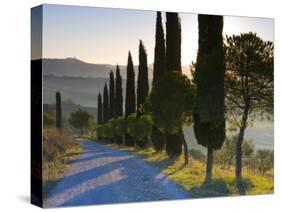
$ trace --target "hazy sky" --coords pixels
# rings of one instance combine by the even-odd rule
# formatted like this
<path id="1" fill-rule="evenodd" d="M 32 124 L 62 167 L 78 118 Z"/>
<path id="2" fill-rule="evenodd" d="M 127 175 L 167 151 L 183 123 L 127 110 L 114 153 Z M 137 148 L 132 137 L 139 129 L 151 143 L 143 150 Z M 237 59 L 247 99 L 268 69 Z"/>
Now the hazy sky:
<path id="1" fill-rule="evenodd" d="M 85 7 L 49 5 L 44 5 L 43 20 L 43 57 L 48 58 L 58 58 L 75 57 L 84 61 L 92 63 L 121 64 L 126 64 L 128 51 L 131 50 L 134 64 L 138 65 L 138 48 L 139 40 L 142 40 L 146 48 L 148 56 L 148 64 L 153 63 L 155 35 L 155 30 L 156 12 L 152 11 L 135 10 L 115 9 Z M 273 41 L 274 31 L 274 23 L 273 19 L 263 18 L 255 18 L 228 16 L 224 16 L 224 30 L 223 34 L 238 34 L 251 31 L 256 33 L 265 40 L 269 40 Z M 197 14 L 180 13 L 182 28 L 182 65 L 189 65 L 191 61 L 196 59 L 196 54 L 198 42 L 198 29 Z M 163 26 L 165 29 L 165 13 L 162 13 Z"/>

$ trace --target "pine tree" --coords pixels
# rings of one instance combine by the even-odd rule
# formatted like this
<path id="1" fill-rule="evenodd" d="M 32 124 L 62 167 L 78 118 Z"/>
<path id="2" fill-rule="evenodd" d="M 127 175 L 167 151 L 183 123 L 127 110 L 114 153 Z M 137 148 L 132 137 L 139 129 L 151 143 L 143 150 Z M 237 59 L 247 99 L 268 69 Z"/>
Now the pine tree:
<path id="1" fill-rule="evenodd" d="M 199 29 L 199 46 L 195 71 L 196 96 L 195 101 L 195 105 L 193 114 L 194 122 L 194 132 L 198 143 L 208 148 L 206 175 L 206 181 L 210 181 L 212 178 L 213 151 L 221 148 L 222 145 L 225 138 L 225 121 L 224 114 L 225 110 L 224 101 L 224 76 L 225 74 L 222 29 L 223 30 L 223 16 L 202 15 L 198 15 Z"/>
<path id="2" fill-rule="evenodd" d="M 153 76 L 152 87 L 152 91 L 157 85 L 157 83 L 161 77 L 165 74 L 166 66 L 166 51 L 165 46 L 164 29 L 163 31 L 161 12 L 157 12 L 156 25 L 155 42 L 154 55 Z M 164 149 L 165 143 L 165 136 L 156 126 L 152 126 L 151 140 L 156 151 L 161 151 Z"/>
<path id="3" fill-rule="evenodd" d="M 62 128 L 62 109 L 61 100 L 61 96 L 60 92 L 56 92 L 56 128 L 59 130 L 63 129 Z"/>
<path id="4" fill-rule="evenodd" d="M 125 110 L 125 119 L 127 119 L 129 115 L 136 112 L 135 93 L 135 75 L 134 70 L 133 63 L 130 51 L 129 52 L 128 56 L 127 71 L 127 78 L 126 91 Z M 134 146 L 135 142 L 133 137 L 128 134 L 126 134 L 125 139 L 125 144 L 129 146 Z"/>
<path id="5" fill-rule="evenodd" d="M 144 103 L 148 94 L 149 90 L 148 75 L 147 56 L 145 48 L 143 45 L 142 41 L 140 41 L 139 48 L 139 66 L 137 84 L 137 117 L 138 119 L 141 115 L 140 108 Z"/>
<path id="6" fill-rule="evenodd" d="M 97 110 L 98 111 L 97 118 L 97 124 L 101 125 L 102 123 L 102 98 L 100 92 L 98 95 L 98 103 L 97 107 L 98 105 Z"/>
<path id="7" fill-rule="evenodd" d="M 170 72 L 171 71 L 177 71 L 181 72 L 182 71 L 181 66 L 181 27 L 180 20 L 177 13 L 167 12 L 166 15 L 166 70 Z M 166 134 L 166 150 L 167 154 L 172 155 L 177 155 L 181 154 L 182 150 L 182 147 L 183 143 L 185 148 L 186 146 L 186 142 L 184 139 L 183 132 L 182 129 L 179 133 L 175 134 L 170 134 L 168 131 Z"/>
<path id="8" fill-rule="evenodd" d="M 116 78 L 115 89 L 116 93 L 115 98 L 115 118 L 117 119 L 123 116 L 123 95 L 122 84 L 122 76 L 121 76 L 119 67 L 117 64 L 116 71 Z M 119 135 L 116 135 L 116 143 L 118 144 L 122 144 L 123 142 L 123 137 Z"/>
<path id="9" fill-rule="evenodd" d="M 115 90 L 114 75 L 112 71 L 110 73 L 109 89 L 109 119 L 114 118 L 114 112 L 115 108 L 114 110 L 115 100 Z"/>
<path id="10" fill-rule="evenodd" d="M 106 124 L 109 119 L 109 112 L 108 97 L 108 90 L 107 85 L 105 82 L 103 93 L 103 124 Z"/>

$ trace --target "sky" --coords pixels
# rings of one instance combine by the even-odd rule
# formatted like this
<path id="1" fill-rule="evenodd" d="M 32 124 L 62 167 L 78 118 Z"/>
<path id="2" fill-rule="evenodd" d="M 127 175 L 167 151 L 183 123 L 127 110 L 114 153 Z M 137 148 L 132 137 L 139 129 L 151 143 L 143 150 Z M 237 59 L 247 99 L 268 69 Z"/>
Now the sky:
<path id="1" fill-rule="evenodd" d="M 102 8 L 74 6 L 44 5 L 43 12 L 43 58 L 61 58 L 74 57 L 86 62 L 100 64 L 117 64 L 126 65 L 128 52 L 130 50 L 132 54 L 134 64 L 138 66 L 138 50 L 139 40 L 141 39 L 146 47 L 148 58 L 148 63 L 152 65 L 154 54 L 155 31 L 156 11 L 135 10 Z M 246 33 L 250 31 L 255 32 L 263 39 L 273 41 L 274 37 L 274 20 L 269 18 L 255 18 L 231 16 L 224 16 L 224 22 L 223 35 L 228 35 Z M 197 14 L 185 13 L 178 13 L 181 19 L 182 35 L 182 65 L 186 66 L 190 65 L 193 60 L 195 62 L 198 45 L 198 27 Z M 163 26 L 165 30 L 165 13 L 162 13 Z"/>

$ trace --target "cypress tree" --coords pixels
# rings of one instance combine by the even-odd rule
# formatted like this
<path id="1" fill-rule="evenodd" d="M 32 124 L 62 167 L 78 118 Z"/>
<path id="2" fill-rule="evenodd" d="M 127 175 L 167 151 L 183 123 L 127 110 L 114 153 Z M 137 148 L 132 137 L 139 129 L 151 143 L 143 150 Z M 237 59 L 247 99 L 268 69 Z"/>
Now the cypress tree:
<path id="1" fill-rule="evenodd" d="M 193 113 L 194 119 L 194 132 L 198 143 L 208 148 L 206 175 L 206 181 L 210 181 L 212 178 L 213 151 L 221 148 L 222 145 L 225 138 L 225 121 L 224 114 L 225 110 L 224 103 L 224 78 L 225 70 L 224 63 L 223 40 L 222 34 L 223 26 L 223 16 L 202 15 L 198 15 L 199 29 L 199 47 L 197 57 L 197 61 L 195 69 L 195 74 L 194 78 L 196 86 L 196 92 L 195 105 Z"/>
<path id="2" fill-rule="evenodd" d="M 142 41 L 140 41 L 139 48 L 139 66 L 137 84 L 137 117 L 138 119 L 141 115 L 140 110 L 141 105 L 143 105 L 148 95 L 149 90 L 148 75 L 147 56 L 145 48 L 143 45 Z"/>
<path id="3" fill-rule="evenodd" d="M 116 93 L 115 98 L 115 118 L 117 118 L 121 116 L 123 116 L 123 97 L 122 92 L 123 94 L 122 85 L 122 76 L 121 76 L 119 67 L 117 64 L 116 71 L 116 78 L 115 89 Z M 116 135 L 116 143 L 118 144 L 122 144 L 123 142 L 123 137 L 121 136 Z"/>
<path id="4" fill-rule="evenodd" d="M 162 24 L 162 21 L 161 12 L 157 12 L 156 27 L 155 42 L 154 55 L 153 74 L 153 80 L 152 85 L 155 86 L 159 80 L 160 77 L 164 75 L 166 68 L 166 50 L 165 43 L 164 32 Z"/>
<path id="5" fill-rule="evenodd" d="M 136 112 L 135 93 L 135 75 L 134 70 L 133 63 L 130 51 L 129 52 L 128 56 L 127 71 L 127 76 L 126 91 L 125 110 L 125 119 L 127 119 L 129 115 Z M 125 144 L 129 146 L 134 146 L 135 142 L 133 137 L 128 134 L 126 134 L 125 137 Z"/>
<path id="6" fill-rule="evenodd" d="M 164 75 L 166 68 L 166 51 L 165 46 L 164 29 L 163 31 L 161 12 L 157 12 L 156 25 L 155 41 L 154 56 L 153 72 L 152 91 L 157 85 L 157 81 Z M 165 136 L 156 126 L 152 126 L 151 140 L 156 151 L 161 151 L 164 149 L 165 143 Z"/>
<path id="7" fill-rule="evenodd" d="M 106 124 L 108 120 L 109 116 L 109 112 L 108 97 L 108 90 L 107 85 L 105 82 L 103 93 L 103 124 Z"/>
<path id="8" fill-rule="evenodd" d="M 149 91 L 148 75 L 147 56 L 146 51 L 142 41 L 140 41 L 139 48 L 139 67 L 138 71 L 137 88 L 137 112 L 136 116 L 137 120 L 139 120 L 142 114 L 141 113 L 141 108 L 143 104 L 144 104 Z M 142 148 L 146 148 L 145 147 L 147 143 L 147 139 L 143 138 L 142 140 L 137 140 L 137 145 Z"/>
<path id="9" fill-rule="evenodd" d="M 114 75 L 112 71 L 110 73 L 109 89 L 109 119 L 114 118 L 114 113 L 115 97 L 115 90 Z"/>
<path id="10" fill-rule="evenodd" d="M 97 115 L 97 124 L 101 125 L 102 123 L 102 98 L 100 92 L 98 95 L 98 103 L 97 107 L 98 105 L 97 110 L 98 114 Z"/>
<path id="11" fill-rule="evenodd" d="M 61 96 L 60 92 L 56 92 L 56 128 L 60 131 L 62 128 L 62 109 L 61 100 Z"/>
<path id="12" fill-rule="evenodd" d="M 166 13 L 166 70 L 169 71 L 182 71 L 181 66 L 181 27 L 180 20 L 177 13 L 167 12 Z M 166 150 L 167 154 L 172 155 L 177 155 L 181 154 L 182 151 L 182 147 L 183 143 L 185 148 L 186 146 L 186 142 L 184 138 L 183 132 L 181 129 L 180 132 L 176 134 L 174 134 L 166 133 Z"/>
<path id="13" fill-rule="evenodd" d="M 115 91 L 116 89 L 115 104 L 115 117 L 123 116 L 123 97 L 122 92 L 123 94 L 122 85 L 122 76 L 121 76 L 119 67 L 117 64 L 116 71 L 116 80 L 115 87 L 116 85 Z"/>

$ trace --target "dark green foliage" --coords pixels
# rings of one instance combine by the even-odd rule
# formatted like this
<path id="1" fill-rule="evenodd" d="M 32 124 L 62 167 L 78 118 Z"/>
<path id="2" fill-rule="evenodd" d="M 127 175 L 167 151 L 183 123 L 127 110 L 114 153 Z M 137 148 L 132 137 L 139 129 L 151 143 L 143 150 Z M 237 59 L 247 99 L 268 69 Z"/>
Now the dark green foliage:
<path id="1" fill-rule="evenodd" d="M 161 12 L 157 12 L 156 27 L 155 42 L 154 55 L 153 74 L 152 91 L 157 85 L 157 83 L 161 77 L 165 74 L 166 68 L 166 51 L 164 33 L 162 22 Z M 152 129 L 151 140 L 156 151 L 161 151 L 163 150 L 165 146 L 165 142 L 166 138 L 163 132 L 162 132 L 155 126 L 153 126 Z"/>
<path id="2" fill-rule="evenodd" d="M 50 128 L 55 126 L 56 122 L 55 117 L 53 113 L 44 112 L 43 115 L 43 127 L 46 128 Z"/>
<path id="3" fill-rule="evenodd" d="M 136 108 L 135 85 L 135 76 L 132 58 L 131 55 L 130 51 L 128 56 L 127 73 L 127 77 L 126 92 L 125 111 L 125 119 L 127 119 L 129 115 L 136 112 Z M 127 134 L 125 136 L 125 145 L 132 146 L 134 146 L 135 142 L 134 138 L 131 135 Z"/>
<path id="4" fill-rule="evenodd" d="M 97 114 L 98 112 L 97 117 L 97 124 L 99 124 L 99 125 L 103 123 L 103 116 L 102 118 L 103 111 L 102 98 L 100 92 L 98 95 L 98 101 Z"/>
<path id="5" fill-rule="evenodd" d="M 62 128 L 62 111 L 61 96 L 60 92 L 56 92 L 56 125 L 57 129 L 61 130 Z"/>
<path id="6" fill-rule="evenodd" d="M 212 179 L 212 170 L 213 150 L 220 149 L 225 138 L 225 121 L 224 114 L 225 110 L 224 105 L 224 78 L 225 68 L 224 63 L 223 40 L 222 34 L 223 26 L 223 16 L 202 15 L 198 15 L 199 29 L 199 46 L 194 76 L 194 80 L 196 87 L 196 94 L 194 111 L 193 115 L 194 123 L 194 132 L 198 143 L 208 148 L 208 153 L 206 177 L 207 182 Z"/>
<path id="7" fill-rule="evenodd" d="M 145 48 L 143 45 L 142 41 L 140 41 L 139 48 L 139 66 L 137 84 L 137 118 L 139 118 L 141 116 L 140 107 L 144 104 L 145 100 L 148 95 L 149 89 L 148 75 L 147 56 Z"/>
<path id="8" fill-rule="evenodd" d="M 166 68 L 167 72 L 172 72 L 174 71 L 181 72 L 181 27 L 180 20 L 177 13 L 167 12 L 166 15 Z M 180 130 L 176 133 L 166 132 L 166 152 L 170 155 L 176 154 L 180 154 L 182 150 L 182 145 L 184 141 L 185 143 L 184 137 Z M 179 100 L 174 101 L 169 100 L 170 96 L 165 98 L 167 98 L 167 99 L 173 103 L 175 103 Z M 168 80 L 166 86 L 169 85 L 169 81 Z M 167 119 L 170 116 L 168 115 Z"/>
<path id="9" fill-rule="evenodd" d="M 74 128 L 80 129 L 81 133 L 81 136 L 83 136 L 84 130 L 89 128 L 89 119 L 93 119 L 93 116 L 88 112 L 80 108 L 75 112 L 70 113 L 69 122 Z"/>
<path id="10" fill-rule="evenodd" d="M 193 106 L 193 90 L 190 82 L 187 77 L 178 71 L 168 71 L 159 81 L 156 87 L 152 90 L 150 98 L 152 107 L 151 105 L 152 116 L 153 122 L 157 128 L 166 133 L 166 152 L 170 155 L 176 154 L 180 154 L 182 150 L 182 146 L 184 139 L 182 132 L 182 125 L 185 123 L 190 122 L 191 113 Z"/>
<path id="11" fill-rule="evenodd" d="M 166 60 L 167 70 L 170 71 L 176 70 L 181 71 L 181 25 L 180 20 L 177 13 L 170 12 L 166 12 Z"/>
<path id="12" fill-rule="evenodd" d="M 165 134 L 159 130 L 156 126 L 153 126 L 152 128 L 151 139 L 153 146 L 156 151 L 162 151 L 165 147 L 165 145 L 166 141 L 165 143 L 166 138 Z"/>
<path id="13" fill-rule="evenodd" d="M 226 84 L 225 82 L 227 111 L 230 117 L 235 118 L 230 122 L 235 123 L 235 127 L 239 127 L 239 131 L 237 139 L 236 156 L 236 176 L 237 180 L 241 180 L 242 176 L 242 157 L 243 155 L 242 146 L 245 130 L 251 119 L 263 118 L 267 116 L 272 117 L 273 113 L 273 89 L 274 85 L 273 74 L 273 43 L 264 41 L 255 34 L 253 33 L 246 33 L 248 34 L 234 35 L 226 38 L 225 54 L 226 56 Z"/>
<path id="14" fill-rule="evenodd" d="M 109 89 L 109 115 L 108 113 L 109 119 L 114 118 L 115 104 L 115 90 L 114 75 L 112 71 L 110 73 Z"/>
<path id="15" fill-rule="evenodd" d="M 116 143 L 119 144 L 123 144 L 123 138 L 126 133 L 127 128 L 126 127 L 126 121 L 123 116 L 120 116 L 116 118 L 116 125 L 115 129 L 116 139 Z"/>
<path id="16" fill-rule="evenodd" d="M 165 43 L 164 32 L 162 24 L 161 12 L 157 12 L 156 27 L 155 42 L 154 55 L 153 74 L 153 81 L 152 83 L 154 87 L 159 79 L 164 75 L 166 68 L 166 52 Z"/>
<path id="17" fill-rule="evenodd" d="M 103 124 L 107 123 L 107 122 L 109 118 L 109 110 L 108 95 L 108 90 L 106 82 L 104 87 L 103 94 Z"/>
<path id="18" fill-rule="evenodd" d="M 136 102 L 135 93 L 135 76 L 133 64 L 133 63 L 130 51 L 128 56 L 127 71 L 127 76 L 126 93 L 125 112 L 125 118 L 127 118 L 131 113 L 135 113 L 136 111 L 136 105 L 135 100 Z"/>
<path id="19" fill-rule="evenodd" d="M 115 117 L 123 116 L 123 97 L 122 92 L 123 94 L 122 87 L 122 78 L 120 74 L 120 70 L 118 65 L 117 64 L 116 71 L 116 82 L 115 84 L 116 88 L 115 89 L 116 93 L 115 100 Z"/>

